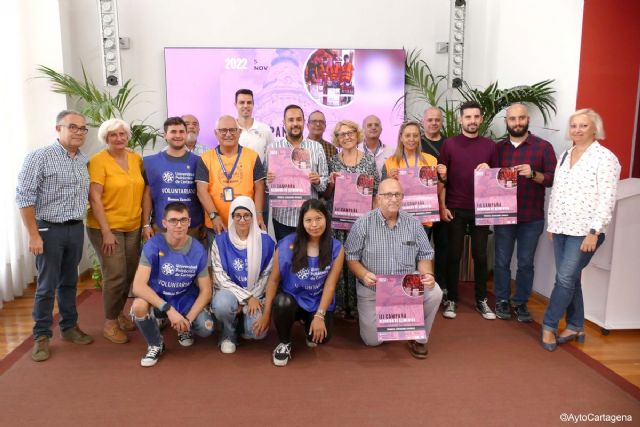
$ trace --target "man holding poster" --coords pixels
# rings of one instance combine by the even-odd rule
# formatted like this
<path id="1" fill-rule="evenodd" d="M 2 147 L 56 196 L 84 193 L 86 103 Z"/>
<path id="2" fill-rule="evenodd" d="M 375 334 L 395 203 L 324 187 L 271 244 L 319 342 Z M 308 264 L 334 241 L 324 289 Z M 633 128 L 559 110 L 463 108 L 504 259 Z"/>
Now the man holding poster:
<path id="1" fill-rule="evenodd" d="M 318 194 L 326 190 L 328 179 L 328 168 L 325 154 L 322 147 L 318 142 L 303 137 L 304 122 L 304 114 L 301 107 L 292 104 L 287 106 L 284 111 L 284 126 L 287 134 L 285 138 L 275 141 L 271 147 L 275 149 L 286 148 L 293 150 L 297 149 L 301 156 L 293 161 L 301 165 L 308 162 L 309 169 L 308 178 L 311 188 L 311 198 L 318 199 Z M 295 231 L 298 220 L 300 207 L 305 200 L 301 200 L 298 207 L 272 207 L 274 232 L 278 241 Z M 267 183 L 272 184 L 278 173 L 278 168 L 285 166 L 282 164 L 268 164 Z M 272 199 L 274 194 L 272 187 L 271 195 Z M 269 156 L 266 161 L 269 162 Z"/>
<path id="2" fill-rule="evenodd" d="M 496 143 L 479 135 L 479 129 L 483 119 L 481 106 L 476 101 L 468 101 L 461 104 L 459 122 L 462 129 L 462 134 L 446 139 L 440 153 L 439 162 L 447 166 L 447 181 L 439 184 L 440 211 L 441 219 L 447 223 L 448 241 L 446 285 L 447 289 L 447 300 L 443 314 L 445 318 L 452 319 L 456 318 L 460 261 L 463 249 L 465 232 L 468 226 L 470 231 L 474 264 L 474 270 L 476 309 L 486 320 L 494 320 L 496 316 L 487 305 L 486 286 L 488 272 L 487 261 L 487 244 L 490 226 L 476 226 L 474 210 L 474 175 L 476 169 L 495 167 L 497 163 Z"/>
<path id="3" fill-rule="evenodd" d="M 505 123 L 509 137 L 497 144 L 499 167 L 512 167 L 518 173 L 517 182 L 517 225 L 494 225 L 495 250 L 494 291 L 496 298 L 496 314 L 498 318 L 507 320 L 511 318 L 510 299 L 518 321 L 529 322 L 533 320 L 526 305 L 532 290 L 534 275 L 534 259 L 539 237 L 544 227 L 544 209 L 545 187 L 552 187 L 557 160 L 552 145 L 548 142 L 528 132 L 529 117 L 527 108 L 521 104 L 513 104 L 506 111 Z M 512 299 L 510 286 L 511 274 L 510 266 L 516 241 L 517 243 L 517 266 L 515 294 Z"/>
<path id="4" fill-rule="evenodd" d="M 442 292 L 435 282 L 432 263 L 433 253 L 426 234 L 420 222 L 405 212 L 400 211 L 403 195 L 402 188 L 399 182 L 393 179 L 387 179 L 381 182 L 378 192 L 378 207 L 356 221 L 350 232 L 345 245 L 345 251 L 348 265 L 358 279 L 357 291 L 360 335 L 366 345 L 373 346 L 381 344 L 377 329 L 376 308 L 376 287 L 379 276 L 414 274 L 418 270 L 420 287 L 424 290 L 423 299 L 423 309 L 425 338 L 408 342 L 410 353 L 417 358 L 424 358 L 428 355 L 427 342 L 442 296 Z"/>

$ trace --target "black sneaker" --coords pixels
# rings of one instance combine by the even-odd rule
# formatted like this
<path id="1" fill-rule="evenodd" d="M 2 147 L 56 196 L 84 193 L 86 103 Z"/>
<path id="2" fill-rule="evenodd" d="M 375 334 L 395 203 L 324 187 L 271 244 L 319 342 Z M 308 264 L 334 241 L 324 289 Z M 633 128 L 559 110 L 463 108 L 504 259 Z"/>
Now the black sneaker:
<path id="1" fill-rule="evenodd" d="M 522 303 L 515 306 L 514 308 L 516 315 L 517 320 L 520 322 L 526 322 L 524 323 L 532 322 L 532 317 L 529 311 L 528 310 L 526 303 Z"/>
<path id="2" fill-rule="evenodd" d="M 510 305 L 508 301 L 504 300 L 503 300 L 496 302 L 496 309 L 495 313 L 497 317 L 504 320 L 508 320 L 511 319 Z"/>
<path id="3" fill-rule="evenodd" d="M 149 346 L 145 355 L 141 360 L 141 366 L 146 367 L 150 367 L 155 365 L 159 359 L 162 354 L 164 353 L 165 349 L 164 342 L 159 346 Z"/>
<path id="4" fill-rule="evenodd" d="M 193 345 L 194 341 L 192 333 L 189 331 L 185 331 L 187 332 L 182 332 L 178 334 L 178 342 L 181 346 L 186 347 Z"/>
<path id="5" fill-rule="evenodd" d="M 273 352 L 273 362 L 275 366 L 279 366 L 283 367 L 287 365 L 288 362 L 291 357 L 291 343 L 280 343 Z"/>
<path id="6" fill-rule="evenodd" d="M 442 297 L 441 303 L 443 306 L 447 306 L 448 304 L 448 291 L 447 289 L 443 289 L 442 292 L 443 296 Z"/>
<path id="7" fill-rule="evenodd" d="M 489 308 L 486 297 L 485 299 L 477 301 L 475 308 L 482 316 L 484 319 L 489 320 L 494 320 L 496 317 L 495 313 Z"/>

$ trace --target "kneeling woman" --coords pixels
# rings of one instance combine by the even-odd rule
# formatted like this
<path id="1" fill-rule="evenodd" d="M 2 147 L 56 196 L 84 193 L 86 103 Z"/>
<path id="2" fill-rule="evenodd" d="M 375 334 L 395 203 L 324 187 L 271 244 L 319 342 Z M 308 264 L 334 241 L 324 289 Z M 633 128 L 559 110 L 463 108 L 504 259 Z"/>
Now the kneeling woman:
<path id="1" fill-rule="evenodd" d="M 332 335 L 333 323 L 333 312 L 335 305 L 335 288 L 344 260 L 344 250 L 340 242 L 331 237 L 330 216 L 323 202 L 312 198 L 302 205 L 296 232 L 280 240 L 274 256 L 273 268 L 268 280 L 264 310 L 262 316 L 254 325 L 254 334 L 265 333 L 270 323 L 271 308 L 280 342 L 273 353 L 273 363 L 277 366 L 286 366 L 291 356 L 291 329 L 295 320 L 300 320 L 304 326 L 307 345 L 311 347 L 328 342 Z M 279 293 L 277 293 L 280 282 L 282 286 Z"/>
<path id="2" fill-rule="evenodd" d="M 242 318 L 243 331 L 242 336 L 246 339 L 263 339 L 267 332 L 256 336 L 253 332 L 253 324 L 260 317 L 266 284 L 271 271 L 275 244 L 271 237 L 260 229 L 257 222 L 254 201 L 246 196 L 239 196 L 231 203 L 228 230 L 217 235 L 212 245 L 211 251 L 213 272 L 216 291 L 212 301 L 212 309 L 215 317 L 223 325 L 220 337 L 220 348 L 223 353 L 235 353 L 239 325 Z"/>

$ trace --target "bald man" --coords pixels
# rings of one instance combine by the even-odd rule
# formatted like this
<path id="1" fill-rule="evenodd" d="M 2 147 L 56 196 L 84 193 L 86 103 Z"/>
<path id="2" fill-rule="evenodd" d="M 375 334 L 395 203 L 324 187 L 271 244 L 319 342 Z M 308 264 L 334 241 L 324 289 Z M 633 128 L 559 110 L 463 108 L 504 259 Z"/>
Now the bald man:
<path id="1" fill-rule="evenodd" d="M 534 275 L 534 259 L 539 237 L 544 227 L 544 210 L 545 188 L 552 186 L 557 159 L 550 143 L 528 132 L 529 116 L 527 108 L 521 104 L 513 104 L 506 111 L 505 124 L 509 136 L 497 144 L 498 158 L 498 167 L 513 167 L 518 171 L 517 196 L 518 218 L 517 225 L 494 225 L 495 251 L 494 292 L 496 299 L 496 317 L 505 320 L 511 319 L 511 307 L 512 307 L 519 322 L 531 322 L 532 318 L 526 306 L 532 290 Z M 515 294 L 511 298 L 511 260 L 517 242 L 517 266 Z"/>
<path id="2" fill-rule="evenodd" d="M 241 195 L 247 196 L 253 199 L 256 206 L 264 206 L 265 184 L 265 172 L 257 152 L 247 147 L 239 146 L 240 131 L 236 119 L 230 116 L 221 116 L 216 123 L 215 134 L 219 143 L 216 148 L 206 151 L 201 157 L 196 169 L 196 181 L 198 197 L 205 211 L 205 223 L 210 232 L 218 234 L 227 229 L 229 210 L 232 200 Z M 257 211 L 256 219 L 262 229 L 266 229 L 262 213 Z"/>
<path id="3" fill-rule="evenodd" d="M 364 141 L 358 146 L 359 150 L 370 154 L 374 157 L 379 174 L 382 175 L 382 169 L 387 158 L 394 154 L 395 148 L 382 143 L 380 136 L 383 128 L 382 127 L 380 119 L 374 115 L 368 115 L 363 121 L 362 125 L 365 135 Z"/>

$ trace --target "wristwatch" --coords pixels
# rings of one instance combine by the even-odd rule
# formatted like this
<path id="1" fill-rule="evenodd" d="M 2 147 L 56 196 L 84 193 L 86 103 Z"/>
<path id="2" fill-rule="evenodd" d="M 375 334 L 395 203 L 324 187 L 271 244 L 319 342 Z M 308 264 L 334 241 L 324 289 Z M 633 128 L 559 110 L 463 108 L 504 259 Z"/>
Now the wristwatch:
<path id="1" fill-rule="evenodd" d="M 597 231 L 596 230 L 592 228 L 592 229 L 589 230 L 589 234 L 593 235 L 597 235 Z"/>
<path id="2" fill-rule="evenodd" d="M 169 303 L 165 301 L 160 307 L 159 310 L 163 313 L 167 313 L 172 307 Z"/>
<path id="3" fill-rule="evenodd" d="M 317 313 L 323 316 L 326 315 L 326 310 L 325 310 L 318 308 L 316 312 Z"/>
<path id="4" fill-rule="evenodd" d="M 210 212 L 208 216 L 209 216 L 210 220 L 214 221 L 213 220 L 217 217 L 218 217 L 218 213 L 214 211 L 213 211 L 211 212 Z"/>
<path id="5" fill-rule="evenodd" d="M 531 179 L 533 180 L 534 179 L 536 175 L 536 171 L 532 169 L 531 175 L 530 178 Z"/>

